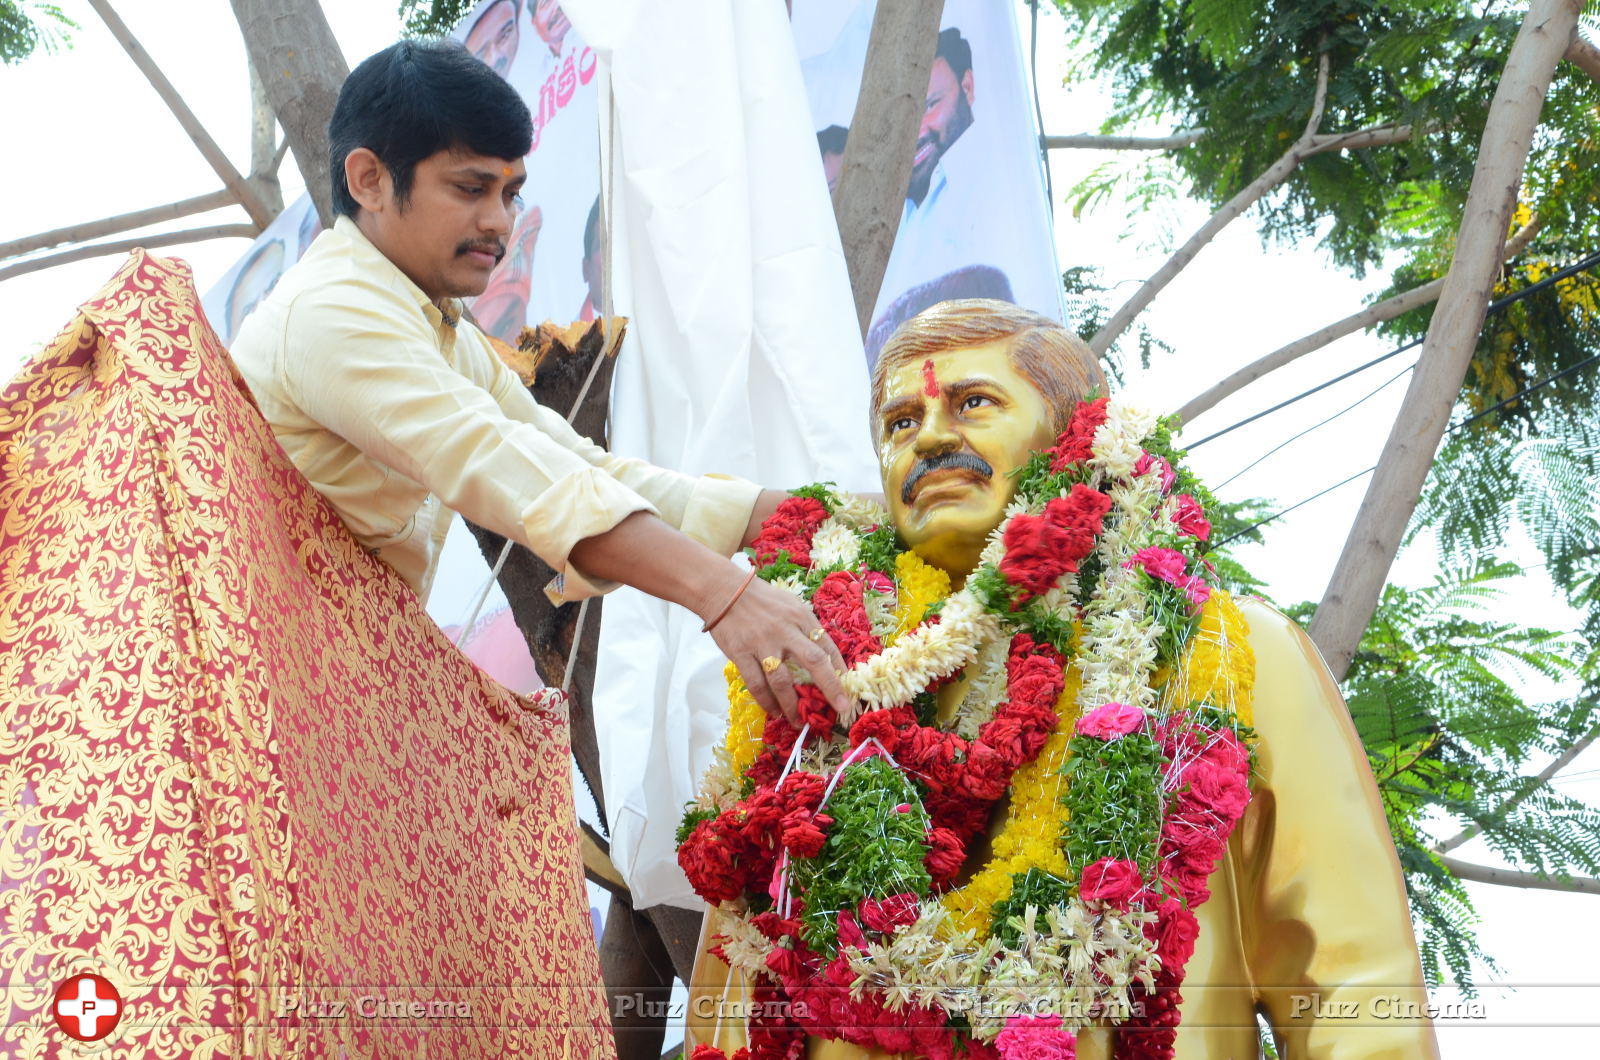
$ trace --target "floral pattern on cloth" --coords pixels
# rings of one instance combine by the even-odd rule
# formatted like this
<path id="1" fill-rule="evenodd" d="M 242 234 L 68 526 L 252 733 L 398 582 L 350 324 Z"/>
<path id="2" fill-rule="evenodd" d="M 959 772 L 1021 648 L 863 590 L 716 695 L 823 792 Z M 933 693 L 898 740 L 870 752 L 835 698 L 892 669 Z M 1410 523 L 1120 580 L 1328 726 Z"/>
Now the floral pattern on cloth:
<path id="1" fill-rule="evenodd" d="M 105 975 L 121 993 L 124 1017 L 103 1045 L 119 1060 L 261 1056 L 615 1056 L 578 852 L 564 702 L 557 694 L 523 698 L 494 683 L 448 642 L 398 575 L 361 548 L 283 453 L 201 310 L 187 266 L 136 251 L 63 332 L 0 393 L 0 982 L 0 1055 L 58 1056 L 67 1042 L 49 1014 L 54 985 L 80 971 Z"/>

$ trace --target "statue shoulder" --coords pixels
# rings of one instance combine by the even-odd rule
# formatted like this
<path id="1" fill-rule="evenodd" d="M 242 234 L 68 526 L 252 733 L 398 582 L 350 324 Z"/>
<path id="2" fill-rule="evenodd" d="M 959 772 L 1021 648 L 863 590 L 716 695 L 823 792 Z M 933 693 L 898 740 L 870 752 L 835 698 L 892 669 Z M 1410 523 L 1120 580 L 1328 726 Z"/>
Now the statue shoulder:
<path id="1" fill-rule="evenodd" d="M 1256 672 L 1252 700 L 1254 724 L 1263 737 L 1285 724 L 1303 724 L 1315 717 L 1327 720 L 1343 737 L 1354 738 L 1354 731 L 1340 690 L 1322 656 L 1303 627 L 1277 608 L 1256 596 L 1234 597 L 1238 612 L 1249 627 L 1248 641 Z"/>

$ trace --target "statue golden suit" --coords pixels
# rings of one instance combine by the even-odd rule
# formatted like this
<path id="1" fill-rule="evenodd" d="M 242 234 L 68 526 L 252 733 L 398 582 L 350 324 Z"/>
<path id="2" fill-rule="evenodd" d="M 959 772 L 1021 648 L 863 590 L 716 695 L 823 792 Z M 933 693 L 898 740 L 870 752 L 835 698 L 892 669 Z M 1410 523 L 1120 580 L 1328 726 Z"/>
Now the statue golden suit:
<path id="1" fill-rule="evenodd" d="M 1260 600 L 1239 599 L 1255 659 L 1254 724 L 1259 740 L 1255 793 L 1210 882 L 1214 896 L 1196 910 L 1201 932 L 1183 984 L 1182 1020 L 1175 1045 L 1178 1060 L 1249 1060 L 1259 1054 L 1257 1014 L 1271 1026 L 1283 1056 L 1299 1060 L 1344 1058 L 1424 1060 L 1437 1054 L 1402 877 L 1370 768 L 1337 686 L 1310 640 L 1291 620 Z M 1053 322 L 1005 303 L 970 300 L 938 304 L 904 325 L 884 347 L 873 376 L 872 428 L 891 516 L 901 537 L 922 559 L 948 572 L 957 586 L 974 569 L 987 534 L 1000 522 L 1013 490 L 1007 473 L 1053 442 L 1078 401 L 1105 382 L 1086 344 Z M 706 951 L 723 915 L 709 910 L 689 994 L 687 1047 L 710 1042 L 730 1054 L 742 1045 L 751 985 Z M 871 1051 L 844 1042 L 810 1038 L 808 1060 L 864 1060 Z M 1097 1025 L 1078 1033 L 1077 1056 L 1083 1060 L 1110 1058 L 1113 1032 Z M 939 690 L 941 721 L 962 697 L 962 681 Z"/>

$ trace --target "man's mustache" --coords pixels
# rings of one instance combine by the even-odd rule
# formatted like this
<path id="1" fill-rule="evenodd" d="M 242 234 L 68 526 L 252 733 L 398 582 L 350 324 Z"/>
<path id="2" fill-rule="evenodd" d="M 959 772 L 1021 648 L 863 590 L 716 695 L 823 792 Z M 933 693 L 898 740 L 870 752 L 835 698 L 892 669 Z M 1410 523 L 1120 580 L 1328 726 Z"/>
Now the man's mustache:
<path id="1" fill-rule="evenodd" d="M 472 252 L 480 252 L 492 254 L 495 258 L 497 264 L 504 257 L 506 250 L 505 244 L 497 239 L 484 242 L 464 241 L 456 247 L 456 257 Z"/>
<path id="2" fill-rule="evenodd" d="M 918 461 L 903 484 L 901 498 L 903 503 L 909 505 L 915 488 L 920 479 L 931 472 L 955 469 L 975 472 L 986 479 L 993 477 L 993 469 L 987 462 L 973 453 L 962 451 L 956 451 L 932 455 Z"/>

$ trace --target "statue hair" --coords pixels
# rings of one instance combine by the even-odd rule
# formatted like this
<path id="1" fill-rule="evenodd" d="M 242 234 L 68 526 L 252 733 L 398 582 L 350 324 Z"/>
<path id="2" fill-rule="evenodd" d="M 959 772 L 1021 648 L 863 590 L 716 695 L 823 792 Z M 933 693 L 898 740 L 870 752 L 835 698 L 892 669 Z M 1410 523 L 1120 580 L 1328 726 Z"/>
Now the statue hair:
<path id="1" fill-rule="evenodd" d="M 885 382 L 892 371 L 908 362 L 918 362 L 950 350 L 1009 340 L 1007 350 L 1014 368 L 1038 390 L 1051 410 L 1053 430 L 1058 433 L 1066 428 L 1074 407 L 1092 391 L 1106 393 L 1107 382 L 1095 355 L 1081 338 L 1047 317 L 1007 302 L 990 299 L 955 299 L 934 305 L 902 324 L 882 347 L 872 373 L 870 410 L 872 438 L 878 439 L 881 426 L 878 422 Z"/>

